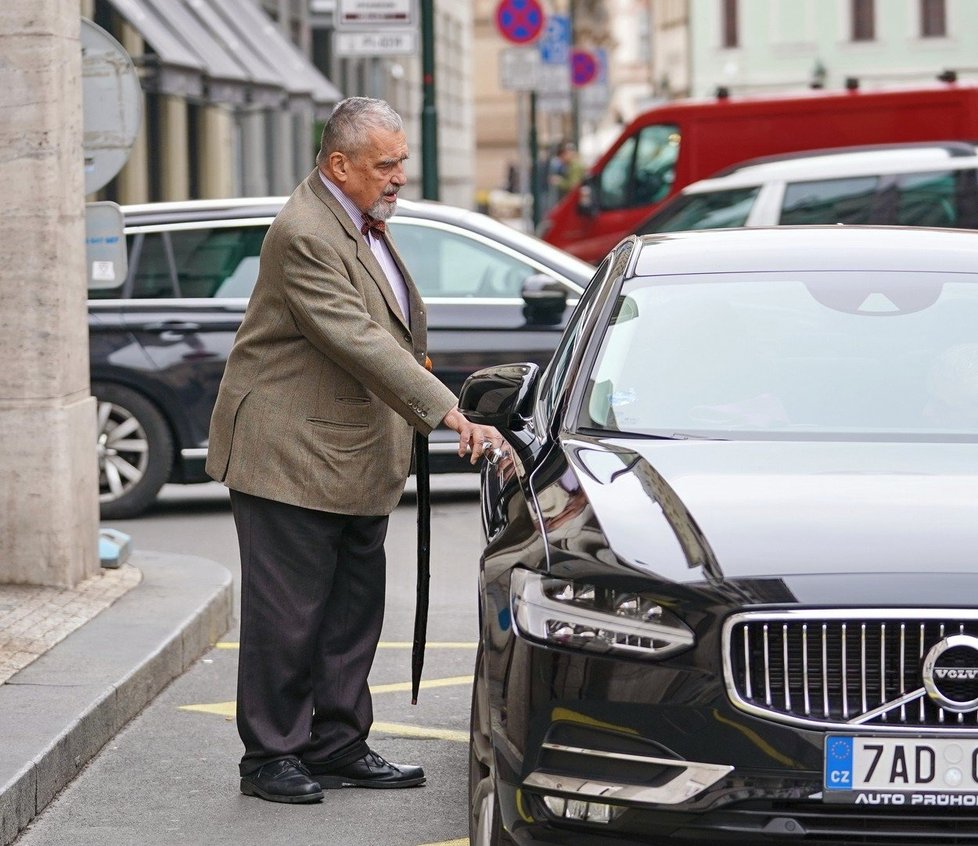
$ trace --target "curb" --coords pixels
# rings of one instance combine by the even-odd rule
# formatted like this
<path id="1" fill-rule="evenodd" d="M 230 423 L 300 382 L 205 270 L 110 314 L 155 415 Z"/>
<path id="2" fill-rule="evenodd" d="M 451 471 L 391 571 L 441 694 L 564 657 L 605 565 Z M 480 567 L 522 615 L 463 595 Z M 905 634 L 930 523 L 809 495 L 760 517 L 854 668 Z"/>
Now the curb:
<path id="1" fill-rule="evenodd" d="M 142 572 L 142 582 L 0 686 L 0 846 L 8 846 L 105 745 L 173 680 L 182 674 L 229 629 L 234 612 L 231 572 L 217 563 L 198 557 L 142 552 L 133 554 L 129 562 Z"/>

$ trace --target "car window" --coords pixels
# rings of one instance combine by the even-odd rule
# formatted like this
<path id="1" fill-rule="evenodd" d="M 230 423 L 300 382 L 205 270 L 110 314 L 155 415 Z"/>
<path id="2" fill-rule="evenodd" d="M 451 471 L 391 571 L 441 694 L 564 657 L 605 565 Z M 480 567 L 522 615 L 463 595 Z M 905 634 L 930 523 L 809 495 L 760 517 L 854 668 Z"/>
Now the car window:
<path id="1" fill-rule="evenodd" d="M 879 180 L 877 176 L 859 177 L 790 183 L 786 186 L 779 224 L 787 225 L 824 224 L 828 223 L 861 224 L 871 223 L 876 190 Z"/>
<path id="2" fill-rule="evenodd" d="M 974 170 L 919 173 L 899 176 L 895 181 L 896 203 L 895 223 L 902 225 L 956 227 L 970 228 L 975 226 L 976 186 L 976 175 Z"/>
<path id="3" fill-rule="evenodd" d="M 756 198 L 760 190 L 760 186 L 681 196 L 651 218 L 638 230 L 637 234 L 699 229 L 727 228 L 744 226 Z"/>
<path id="4" fill-rule="evenodd" d="M 654 203 L 668 195 L 674 181 L 676 160 L 678 155 L 680 139 L 678 127 L 670 124 L 658 124 L 645 127 L 635 136 L 626 139 L 606 164 L 600 174 L 600 204 L 603 209 L 614 209 Z"/>
<path id="5" fill-rule="evenodd" d="M 666 197 L 670 191 L 675 178 L 675 165 L 679 150 L 679 138 L 678 127 L 671 125 L 652 125 L 644 128 L 639 135 L 635 161 L 634 204 L 641 205 L 655 203 Z"/>
<path id="6" fill-rule="evenodd" d="M 139 299 L 181 297 L 201 298 L 249 296 L 257 278 L 257 261 L 267 224 L 245 226 L 188 228 L 146 233 L 141 236 L 141 246 L 135 251 L 135 243 L 130 235 L 130 254 L 134 259 L 130 272 L 132 283 L 131 297 Z M 175 276 L 171 272 L 171 261 Z"/>
<path id="7" fill-rule="evenodd" d="M 543 377 L 540 392 L 541 411 L 545 419 L 550 420 L 557 405 L 558 398 L 564 386 L 568 364 L 582 329 L 611 266 L 612 259 L 609 255 L 602 263 L 597 270 L 569 320 L 558 347 Z"/>
<path id="8" fill-rule="evenodd" d="M 397 248 L 422 296 L 449 298 L 473 297 L 486 298 L 520 298 L 523 284 L 528 277 L 540 272 L 536 267 L 480 239 L 449 229 L 406 222 L 402 220 L 389 222 Z"/>

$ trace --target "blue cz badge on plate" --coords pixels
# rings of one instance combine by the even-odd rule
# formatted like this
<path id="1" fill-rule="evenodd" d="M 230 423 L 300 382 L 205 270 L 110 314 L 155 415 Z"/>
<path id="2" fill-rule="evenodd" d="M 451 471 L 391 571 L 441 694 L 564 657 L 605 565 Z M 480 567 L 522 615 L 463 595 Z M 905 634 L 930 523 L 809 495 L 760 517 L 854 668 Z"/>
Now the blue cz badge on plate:
<path id="1" fill-rule="evenodd" d="M 825 790 L 853 790 L 853 738 L 849 736 L 830 736 L 826 739 L 824 784 Z"/>

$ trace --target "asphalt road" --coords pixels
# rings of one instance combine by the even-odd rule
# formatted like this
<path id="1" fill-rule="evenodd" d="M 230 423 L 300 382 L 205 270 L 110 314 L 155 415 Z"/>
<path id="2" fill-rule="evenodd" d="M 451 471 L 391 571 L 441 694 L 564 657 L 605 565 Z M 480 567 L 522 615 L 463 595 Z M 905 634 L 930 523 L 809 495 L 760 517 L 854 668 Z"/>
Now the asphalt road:
<path id="1" fill-rule="evenodd" d="M 325 846 L 463 846 L 468 843 L 466 798 L 468 714 L 476 634 L 475 607 L 476 569 L 481 539 L 476 475 L 443 476 L 433 479 L 432 540 L 432 598 L 424 682 L 417 706 L 410 705 L 410 642 L 413 629 L 416 532 L 416 509 L 412 485 L 392 517 L 388 537 L 388 601 L 382 644 L 370 679 L 374 695 L 375 725 L 370 744 L 390 760 L 424 764 L 429 779 L 424 787 L 390 791 L 350 789 L 328 791 L 322 804 L 288 806 L 239 795 L 237 769 L 241 749 L 234 721 L 237 622 L 219 644 L 176 681 L 108 745 L 17 840 L 17 846 L 155 846 L 248 846 L 279 843 Z M 225 565 L 234 575 L 237 601 L 237 545 L 226 493 L 219 485 L 167 488 L 155 509 L 141 518 L 108 524 L 132 536 L 134 548 L 201 555 Z"/>

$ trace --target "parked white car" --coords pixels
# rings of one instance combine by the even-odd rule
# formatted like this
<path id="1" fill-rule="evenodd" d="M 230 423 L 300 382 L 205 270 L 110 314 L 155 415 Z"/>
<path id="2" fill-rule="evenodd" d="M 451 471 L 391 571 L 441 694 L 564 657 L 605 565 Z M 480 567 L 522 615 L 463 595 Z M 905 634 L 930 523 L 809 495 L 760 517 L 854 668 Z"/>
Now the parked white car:
<path id="1" fill-rule="evenodd" d="M 750 160 L 724 170 L 710 178 L 693 183 L 637 228 L 636 235 L 697 229 L 838 223 L 928 226 L 978 229 L 978 156 L 974 145 L 962 142 L 887 145 L 814 151 Z"/>

